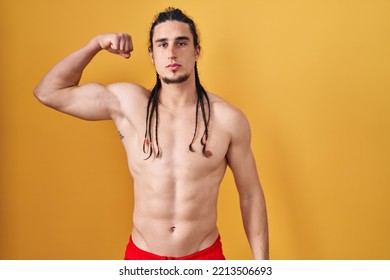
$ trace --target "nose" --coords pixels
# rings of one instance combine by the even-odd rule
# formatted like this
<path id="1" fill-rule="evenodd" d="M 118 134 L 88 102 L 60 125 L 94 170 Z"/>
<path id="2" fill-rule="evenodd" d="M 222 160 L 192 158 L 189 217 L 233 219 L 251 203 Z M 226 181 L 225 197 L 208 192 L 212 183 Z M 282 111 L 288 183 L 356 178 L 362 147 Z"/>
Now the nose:
<path id="1" fill-rule="evenodd" d="M 170 45 L 172 46 L 168 47 L 168 59 L 176 59 L 177 57 L 175 50 L 175 46 L 174 45 Z"/>

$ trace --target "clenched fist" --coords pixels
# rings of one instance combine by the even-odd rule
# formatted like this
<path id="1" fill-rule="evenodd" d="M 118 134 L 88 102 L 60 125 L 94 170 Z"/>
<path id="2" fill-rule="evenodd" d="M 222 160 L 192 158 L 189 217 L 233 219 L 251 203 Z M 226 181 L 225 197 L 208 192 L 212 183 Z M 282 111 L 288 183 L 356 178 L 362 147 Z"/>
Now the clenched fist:
<path id="1" fill-rule="evenodd" d="M 98 42 L 101 48 L 106 50 L 112 53 L 120 55 L 125 58 L 129 58 L 133 49 L 132 41 L 130 35 L 126 33 L 111 33 L 107 34 L 104 34 L 97 37 Z"/>

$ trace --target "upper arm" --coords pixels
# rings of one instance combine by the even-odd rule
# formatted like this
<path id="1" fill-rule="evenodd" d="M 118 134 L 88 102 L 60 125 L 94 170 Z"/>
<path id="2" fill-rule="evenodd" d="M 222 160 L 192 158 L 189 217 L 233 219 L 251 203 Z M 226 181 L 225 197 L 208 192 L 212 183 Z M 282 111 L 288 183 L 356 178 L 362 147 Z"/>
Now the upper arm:
<path id="1" fill-rule="evenodd" d="M 117 115 L 122 114 L 121 105 L 124 101 L 124 97 L 125 95 L 129 96 L 134 95 L 136 91 L 142 91 L 141 87 L 134 85 L 125 86 L 125 83 L 117 84 L 113 84 L 105 86 L 97 83 L 88 83 L 86 84 L 57 90 L 54 92 L 43 95 L 45 96 L 36 95 L 39 100 L 46 105 L 64 113 L 86 120 L 105 120 L 112 119 Z"/>
<path id="2" fill-rule="evenodd" d="M 251 134 L 249 122 L 243 113 L 237 110 L 230 122 L 231 134 L 231 142 L 227 154 L 228 164 L 233 173 L 238 191 L 241 199 L 249 198 L 257 195 L 261 193 L 261 188 L 255 161 L 251 147 Z"/>

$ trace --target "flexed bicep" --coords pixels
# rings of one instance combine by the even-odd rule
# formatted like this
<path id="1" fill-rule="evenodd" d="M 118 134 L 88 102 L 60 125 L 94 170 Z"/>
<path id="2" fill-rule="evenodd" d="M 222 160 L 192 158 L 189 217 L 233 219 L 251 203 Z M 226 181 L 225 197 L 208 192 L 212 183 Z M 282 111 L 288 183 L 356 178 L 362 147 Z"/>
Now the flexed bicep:
<path id="1" fill-rule="evenodd" d="M 112 119 L 113 115 L 120 111 L 120 103 L 115 94 L 108 90 L 106 86 L 101 85 L 97 83 L 89 83 L 84 85 L 67 88 L 54 92 L 45 100 L 40 100 L 46 105 L 64 113 L 86 120 L 105 120 Z"/>

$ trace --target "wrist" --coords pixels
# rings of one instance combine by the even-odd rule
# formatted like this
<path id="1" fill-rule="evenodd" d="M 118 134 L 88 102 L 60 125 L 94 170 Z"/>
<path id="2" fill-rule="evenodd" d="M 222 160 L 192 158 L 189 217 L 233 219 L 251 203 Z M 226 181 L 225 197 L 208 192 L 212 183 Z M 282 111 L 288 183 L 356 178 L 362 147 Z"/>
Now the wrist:
<path id="1" fill-rule="evenodd" d="M 90 41 L 89 42 L 85 47 L 89 49 L 89 51 L 90 51 L 95 54 L 103 50 L 103 48 L 100 43 L 100 36 L 96 36 Z"/>

